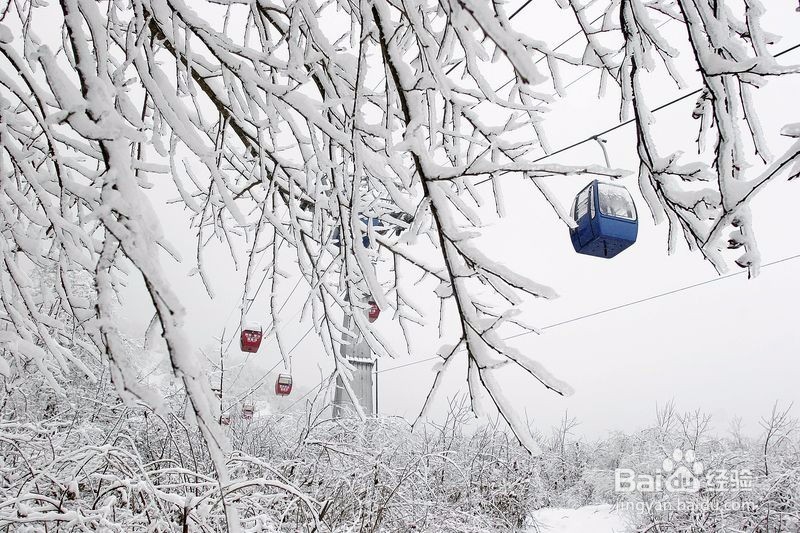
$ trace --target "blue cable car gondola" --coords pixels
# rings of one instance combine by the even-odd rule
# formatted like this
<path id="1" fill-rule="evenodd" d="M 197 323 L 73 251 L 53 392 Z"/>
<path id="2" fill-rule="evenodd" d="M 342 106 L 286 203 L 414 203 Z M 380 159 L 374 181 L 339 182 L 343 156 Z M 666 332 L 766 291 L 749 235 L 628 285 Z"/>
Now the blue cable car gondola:
<path id="1" fill-rule="evenodd" d="M 571 240 L 576 252 L 597 257 L 612 258 L 630 246 L 636 241 L 638 230 L 638 220 L 635 205 L 630 195 L 625 187 L 594 180 L 575 197 L 572 214 L 578 226 L 570 231 Z"/>
<path id="2" fill-rule="evenodd" d="M 371 219 L 363 216 L 359 218 L 365 225 L 369 226 L 371 220 L 372 227 L 379 233 L 384 233 L 386 230 L 382 221 L 378 218 L 372 217 Z M 334 229 L 332 235 L 332 241 L 335 246 L 339 247 L 341 243 L 340 232 L 340 227 L 336 226 Z M 368 231 L 365 232 L 362 237 L 362 243 L 365 249 L 370 247 L 370 240 L 368 236 Z"/>

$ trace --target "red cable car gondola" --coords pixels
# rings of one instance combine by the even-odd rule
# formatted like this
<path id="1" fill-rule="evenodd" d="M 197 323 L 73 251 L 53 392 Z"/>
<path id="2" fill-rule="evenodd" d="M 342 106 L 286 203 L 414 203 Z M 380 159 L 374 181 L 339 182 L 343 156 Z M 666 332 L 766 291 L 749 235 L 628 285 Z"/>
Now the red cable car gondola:
<path id="1" fill-rule="evenodd" d="M 292 378 L 290 374 L 280 374 L 277 379 L 275 385 L 275 391 L 276 395 L 282 396 L 286 396 L 290 394 L 292 390 Z"/>
<path id="2" fill-rule="evenodd" d="M 371 323 L 375 322 L 378 318 L 380 314 L 380 309 L 377 304 L 374 300 L 370 299 L 368 302 L 369 307 L 367 317 L 368 315 L 368 321 Z"/>
<path id="3" fill-rule="evenodd" d="M 240 349 L 244 352 L 254 353 L 258 351 L 261 343 L 263 334 L 261 326 L 255 323 L 245 325 L 242 329 L 240 341 Z"/>

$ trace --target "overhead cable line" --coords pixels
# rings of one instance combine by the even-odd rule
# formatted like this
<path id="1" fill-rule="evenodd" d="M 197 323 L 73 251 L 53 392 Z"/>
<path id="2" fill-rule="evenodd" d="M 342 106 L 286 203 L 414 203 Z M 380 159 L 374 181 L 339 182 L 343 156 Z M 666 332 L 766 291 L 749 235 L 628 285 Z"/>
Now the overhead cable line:
<path id="1" fill-rule="evenodd" d="M 300 276 L 297 282 L 290 292 L 281 306 L 275 314 L 279 314 L 287 304 L 298 287 L 304 278 Z M 244 368 L 248 361 L 251 354 L 249 351 L 245 357 L 245 359 L 240 366 L 239 370 L 230 387 L 233 387 L 238 381 Z M 267 271 L 251 301 L 254 301 L 257 295 L 267 276 L 268 272 Z M 287 323 L 291 321 L 294 317 L 302 311 L 302 306 L 301 309 L 292 316 Z M 278 333 L 283 329 L 278 327 L 275 331 L 276 339 Z M 225 350 L 226 353 L 229 348 L 233 338 L 232 338 Z M 273 326 L 275 321 L 273 319 L 267 329 Z M 272 332 L 266 332 L 265 335 L 267 335 Z"/>
<path id="2" fill-rule="evenodd" d="M 284 361 L 284 357 L 281 355 L 280 359 L 276 363 L 276 364 L 264 373 L 244 394 L 238 395 L 239 397 L 227 408 L 222 412 L 225 412 L 231 409 L 243 399 L 260 389 L 267 377 Z M 313 323 L 309 328 L 286 354 L 286 357 L 290 357 L 294 351 L 309 334 L 314 328 Z M 301 307 L 292 318 L 289 319 L 279 331 L 282 331 L 283 327 L 290 322 L 296 316 L 304 309 Z M 240 374 L 244 366 L 244 362 L 241 366 L 239 373 Z M 229 386 L 230 387 L 236 384 L 236 380 Z M 237 374 L 237 380 L 240 375 Z"/>
<path id="3" fill-rule="evenodd" d="M 708 279 L 704 281 L 674 289 L 654 295 L 594 312 L 569 319 L 545 326 L 539 329 L 542 331 L 554 328 L 621 309 L 627 307 L 640 304 L 674 294 L 682 292 L 727 279 L 745 274 L 746 270 L 739 271 L 718 277 Z M 800 254 L 786 257 L 763 264 L 760 268 L 767 268 L 782 263 L 794 260 L 800 258 Z M 534 332 L 527 331 L 504 338 L 504 340 L 514 339 Z"/>
<path id="4" fill-rule="evenodd" d="M 635 122 L 636 118 L 632 118 L 617 124 L 583 139 L 549 153 L 543 155 L 532 161 L 534 163 L 544 160 L 596 139 L 623 127 Z M 699 88 L 671 100 L 652 109 L 651 112 L 657 112 L 699 93 L 704 89 Z M 795 50 L 800 48 L 800 42 L 790 47 L 775 54 L 773 57 L 778 58 Z M 490 180 L 490 177 L 477 183 L 478 184 L 483 183 Z"/>
<path id="5" fill-rule="evenodd" d="M 538 331 L 544 331 L 625 308 L 696 288 L 720 281 L 739 276 L 747 272 L 743 270 L 737 272 L 709 279 L 629 302 L 586 314 L 538 328 Z M 439 355 L 391 367 L 375 372 L 376 375 L 435 360 L 443 360 Z M 800 254 L 796 254 L 762 264 L 760 268 L 764 269 L 782 263 L 800 259 Z M 283 414 L 305 398 L 328 380 L 327 378 L 316 385 L 279 414 Z M 503 338 L 503 340 L 509 340 L 536 333 L 536 331 L 526 331 Z"/>

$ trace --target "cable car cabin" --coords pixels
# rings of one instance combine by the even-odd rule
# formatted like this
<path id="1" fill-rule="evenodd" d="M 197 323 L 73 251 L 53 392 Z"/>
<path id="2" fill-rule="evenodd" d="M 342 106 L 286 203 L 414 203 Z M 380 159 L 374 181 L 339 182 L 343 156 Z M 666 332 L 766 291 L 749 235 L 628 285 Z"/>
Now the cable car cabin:
<path id="1" fill-rule="evenodd" d="M 275 391 L 276 395 L 282 396 L 286 396 L 290 394 L 292 390 L 292 379 L 291 375 L 287 374 L 280 374 L 277 379 L 275 385 Z"/>
<path id="2" fill-rule="evenodd" d="M 572 210 L 573 217 L 579 226 L 570 230 L 571 241 L 576 252 L 597 257 L 612 258 L 630 246 L 637 240 L 638 222 L 636 208 L 630 195 L 625 187 L 594 180 L 576 196 Z"/>
<path id="3" fill-rule="evenodd" d="M 371 220 L 372 227 L 375 228 L 377 232 L 383 234 L 388 230 L 384 226 L 383 222 L 378 218 L 372 217 L 371 219 L 366 217 L 360 217 L 360 220 L 367 226 L 369 226 Z M 340 247 L 341 245 L 341 229 L 338 225 L 332 232 L 332 241 L 335 246 Z M 370 248 L 369 230 L 367 227 L 362 237 L 362 243 L 365 248 Z M 376 229 L 381 228 L 381 230 Z"/>
<path id="4" fill-rule="evenodd" d="M 230 425 L 231 421 L 231 419 L 230 415 L 223 415 L 220 417 L 220 421 L 221 425 L 225 425 L 226 426 Z"/>
<path id="5" fill-rule="evenodd" d="M 242 419 L 249 420 L 253 419 L 254 409 L 254 405 L 252 404 L 243 404 L 242 406 L 241 415 Z"/>
<path id="6" fill-rule="evenodd" d="M 263 334 L 261 326 L 254 323 L 246 325 L 242 328 L 240 342 L 240 349 L 244 352 L 254 353 L 258 351 L 261 343 Z"/>
<path id="7" fill-rule="evenodd" d="M 369 307 L 367 315 L 369 323 L 375 322 L 378 318 L 380 314 L 380 309 L 377 304 L 374 300 L 370 299 L 367 303 Z"/>

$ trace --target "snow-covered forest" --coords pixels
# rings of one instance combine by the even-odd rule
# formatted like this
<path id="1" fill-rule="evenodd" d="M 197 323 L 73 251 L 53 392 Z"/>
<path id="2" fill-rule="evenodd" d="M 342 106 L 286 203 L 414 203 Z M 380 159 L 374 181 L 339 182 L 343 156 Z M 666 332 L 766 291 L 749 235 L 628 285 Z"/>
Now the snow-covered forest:
<path id="1" fill-rule="evenodd" d="M 796 178 L 800 172 L 800 123 L 787 121 L 774 131 L 762 126 L 759 89 L 800 72 L 791 55 L 800 45 L 762 22 L 776 6 L 765 0 L 534 0 L 520 4 L 475 0 L 430 1 L 108 0 L 10 0 L 0 3 L 0 319 L 0 494 L 0 528 L 13 531 L 511 531 L 537 527 L 531 513 L 538 509 L 633 501 L 614 492 L 614 468 L 651 469 L 675 448 L 688 448 L 726 471 L 745 467 L 755 475 L 753 491 L 726 494 L 750 505 L 728 514 L 647 510 L 629 525 L 642 531 L 791 531 L 798 528 L 797 425 L 784 405 L 765 417 L 759 435 L 711 435 L 706 417 L 662 408 L 652 428 L 589 442 L 573 437 L 569 420 L 552 432 L 534 426 L 505 391 L 500 375 L 510 369 L 557 398 L 571 394 L 570 375 L 554 374 L 537 356 L 513 346 L 509 337 L 540 332 L 526 305 L 558 296 L 551 281 L 506 265 L 479 245 L 483 230 L 511 217 L 533 227 L 543 216 L 558 219 L 566 232 L 579 227 L 573 195 L 592 180 L 623 183 L 636 194 L 638 215 L 666 228 L 665 252 L 687 249 L 719 274 L 741 271 L 753 279 L 762 265 L 750 202 L 772 184 Z M 256 416 L 238 401 L 253 392 L 229 379 L 222 367 L 248 330 L 273 339 L 286 377 L 305 363 L 285 327 L 304 324 L 331 365 L 321 384 L 281 412 Z M 358 343 L 377 360 L 438 356 L 431 388 L 416 421 L 371 416 L 357 400 L 351 417 L 331 417 L 329 392 L 337 381 L 353 399 L 351 348 Z M 635 166 L 613 165 L 601 131 L 567 146 L 553 146 L 548 136 L 565 125 L 547 119 L 550 108 L 570 97 L 575 80 L 596 73 L 599 84 L 576 97 L 614 105 L 621 125 L 634 129 Z M 235 332 L 215 331 L 219 353 L 199 353 L 186 324 L 190 295 L 176 289 L 174 264 L 214 301 L 225 289 L 217 273 L 224 260 L 240 275 Z M 692 106 L 665 131 L 655 119 L 665 87 Z M 545 209 L 511 214 L 510 180 L 537 195 Z M 601 161 L 552 157 L 584 142 L 600 147 Z M 546 37 L 517 22 L 523 12 L 555 17 Z M 140 332 L 122 318 L 129 298 L 147 302 Z M 440 394 L 443 381 L 456 372 L 465 384 L 463 404 Z M 564 198 L 547 179 L 574 179 L 574 193 Z M 294 316 L 283 308 L 295 293 L 303 306 Z M 535 248 L 529 261 L 546 263 L 552 251 Z M 423 353 L 420 336 L 436 338 L 435 350 Z M 433 406 L 445 407 L 445 418 L 427 417 Z M 372 324 L 381 312 L 394 330 Z M 251 311 L 260 292 L 267 311 Z M 720 494 L 700 492 L 691 496 L 705 502 Z M 190 238 L 169 239 L 175 227 Z"/>

